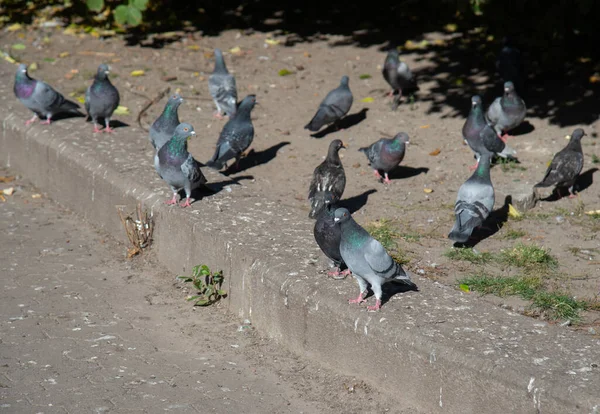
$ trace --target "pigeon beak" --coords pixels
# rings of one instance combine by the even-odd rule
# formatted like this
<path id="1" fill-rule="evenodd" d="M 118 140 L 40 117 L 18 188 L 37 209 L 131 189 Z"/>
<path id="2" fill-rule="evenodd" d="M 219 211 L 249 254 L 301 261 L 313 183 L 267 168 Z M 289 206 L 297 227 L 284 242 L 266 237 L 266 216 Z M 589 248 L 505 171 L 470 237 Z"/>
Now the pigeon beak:
<path id="1" fill-rule="evenodd" d="M 337 217 L 335 217 L 334 220 L 334 222 L 338 222 L 340 219 Z"/>
<path id="2" fill-rule="evenodd" d="M 341 144 L 342 148 L 343 148 L 347 149 L 348 147 L 346 143 L 342 142 L 342 146 Z"/>

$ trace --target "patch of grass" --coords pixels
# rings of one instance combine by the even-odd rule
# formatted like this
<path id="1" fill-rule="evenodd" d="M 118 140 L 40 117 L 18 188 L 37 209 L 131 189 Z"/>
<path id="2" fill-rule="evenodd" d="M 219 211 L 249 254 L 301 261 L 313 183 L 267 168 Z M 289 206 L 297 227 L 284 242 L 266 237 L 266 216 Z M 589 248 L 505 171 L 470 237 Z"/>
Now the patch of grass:
<path id="1" fill-rule="evenodd" d="M 592 163 L 595 164 L 599 164 L 600 162 L 600 156 L 599 158 L 596 154 L 592 154 Z"/>
<path id="2" fill-rule="evenodd" d="M 515 240 L 513 239 L 518 239 L 523 237 L 527 234 L 524 230 L 519 230 L 511 229 L 506 232 L 503 236 L 504 239 Z"/>
<path id="3" fill-rule="evenodd" d="M 556 268 L 558 264 L 557 260 L 551 255 L 547 249 L 533 245 L 529 245 L 522 243 L 518 243 L 511 249 L 503 250 L 499 256 L 499 261 L 505 264 L 513 266 L 525 268 L 530 270 L 537 269 L 546 270 Z"/>
<path id="4" fill-rule="evenodd" d="M 371 236 L 380 242 L 386 250 L 394 250 L 397 246 L 397 242 L 394 240 L 400 237 L 397 231 L 394 227 L 392 221 L 387 219 L 383 219 L 369 223 L 366 227 L 366 229 L 371 235 Z"/>
<path id="5" fill-rule="evenodd" d="M 406 233 L 402 233 L 399 235 L 400 237 L 401 238 L 408 242 L 412 242 L 412 241 L 416 242 L 420 241 L 421 237 L 422 237 L 421 234 L 417 233 L 407 232 Z"/>
<path id="6" fill-rule="evenodd" d="M 499 158 L 497 162 L 500 166 L 503 172 L 507 172 L 516 170 L 517 171 L 526 171 L 527 169 L 528 168 L 521 166 L 519 162 L 513 159 L 503 158 Z"/>
<path id="7" fill-rule="evenodd" d="M 451 248 L 443 254 L 451 260 L 463 261 L 467 261 L 471 263 L 478 264 L 484 264 L 490 262 L 494 259 L 494 255 L 485 251 L 480 253 L 470 248 Z"/>

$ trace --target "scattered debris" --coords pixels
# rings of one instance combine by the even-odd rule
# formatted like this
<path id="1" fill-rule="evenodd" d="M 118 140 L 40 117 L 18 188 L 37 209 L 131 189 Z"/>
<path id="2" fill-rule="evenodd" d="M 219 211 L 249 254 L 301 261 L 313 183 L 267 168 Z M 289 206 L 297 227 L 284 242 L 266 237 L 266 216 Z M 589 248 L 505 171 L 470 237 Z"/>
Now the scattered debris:
<path id="1" fill-rule="evenodd" d="M 135 219 L 134 217 L 134 213 L 124 213 L 126 206 L 116 206 L 118 214 L 132 246 L 127 249 L 127 258 L 129 259 L 140 253 L 151 245 L 154 224 L 152 214 L 146 210 L 142 211 L 142 207 L 141 203 L 138 203 L 135 213 Z"/>

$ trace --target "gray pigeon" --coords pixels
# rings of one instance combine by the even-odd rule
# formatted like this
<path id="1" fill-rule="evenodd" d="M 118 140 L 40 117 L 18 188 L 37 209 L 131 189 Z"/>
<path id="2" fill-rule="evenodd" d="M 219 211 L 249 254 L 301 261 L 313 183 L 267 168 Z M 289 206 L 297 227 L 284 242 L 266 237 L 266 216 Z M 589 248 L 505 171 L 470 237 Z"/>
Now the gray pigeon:
<path id="1" fill-rule="evenodd" d="M 523 122 L 526 114 L 526 106 L 524 101 L 516 93 L 513 83 L 509 81 L 504 83 L 504 95 L 495 99 L 488 109 L 486 116 L 488 121 L 492 124 L 494 129 L 504 142 L 509 136 L 506 132 L 515 128 Z M 505 135 L 501 135 L 504 131 Z"/>
<path id="2" fill-rule="evenodd" d="M 78 110 L 79 106 L 77 103 L 65 99 L 63 95 L 58 92 L 45 82 L 36 80 L 30 77 L 25 64 L 20 64 L 16 73 L 14 87 L 14 92 L 17 98 L 29 109 L 34 112 L 34 116 L 30 120 L 26 121 L 26 126 L 43 117 L 47 118 L 42 124 L 50 124 L 52 116 L 57 114 L 66 112 L 80 115 Z"/>
<path id="3" fill-rule="evenodd" d="M 392 109 L 396 110 L 402 97 L 403 90 L 413 90 L 418 89 L 415 77 L 406 63 L 400 60 L 398 50 L 394 48 L 387 53 L 382 72 L 384 78 L 391 87 L 392 89 L 389 96 L 397 95 L 393 102 Z"/>
<path id="4" fill-rule="evenodd" d="M 109 71 L 109 67 L 105 64 L 101 64 L 98 68 L 97 74 L 91 86 L 86 90 L 85 99 L 85 107 L 87 112 L 94 124 L 94 132 L 100 132 L 98 121 L 99 118 L 104 119 L 105 125 L 104 132 L 110 133 L 114 131 L 110 127 L 110 119 L 115 109 L 119 106 L 120 98 L 117 88 L 113 86 L 108 77 Z"/>
<path id="5" fill-rule="evenodd" d="M 224 113 L 231 118 L 236 113 L 237 99 L 237 95 L 236 82 L 234 76 L 229 73 L 226 67 L 221 50 L 217 48 L 214 52 L 215 60 L 215 67 L 213 72 L 208 78 L 209 91 L 217 108 L 216 118 L 222 118 L 222 113 Z"/>
<path id="6" fill-rule="evenodd" d="M 323 200 L 325 207 L 318 216 L 315 222 L 313 232 L 315 240 L 323 252 L 332 262 L 335 267 L 333 271 L 327 273 L 335 279 L 344 279 L 350 272 L 347 268 L 341 256 L 340 250 L 341 230 L 336 224 L 334 220 L 334 213 L 337 208 L 335 205 L 335 196 L 330 191 L 326 191 L 322 193 L 323 195 Z M 340 271 L 343 268 L 347 269 Z"/>
<path id="7" fill-rule="evenodd" d="M 490 166 L 491 158 L 489 153 L 485 152 L 481 154 L 477 169 L 473 174 L 459 189 L 454 211 L 455 211 L 456 221 L 448 237 L 455 242 L 464 243 L 468 241 L 472 233 L 475 228 L 481 226 L 492 210 L 494 205 L 495 199 L 494 189 L 490 177 Z"/>
<path id="8" fill-rule="evenodd" d="M 334 214 L 334 219 L 341 227 L 340 253 L 344 261 L 359 284 L 360 292 L 356 299 L 350 299 L 348 303 L 364 303 L 367 292 L 367 284 L 370 284 L 376 299 L 376 304 L 367 308 L 369 310 L 377 310 L 381 308 L 382 285 L 388 282 L 395 282 L 406 284 L 415 290 L 416 286 L 411 280 L 409 276 L 403 269 L 387 252 L 380 242 L 375 239 L 352 218 L 348 210 L 344 208 L 338 208 Z"/>
<path id="9" fill-rule="evenodd" d="M 345 172 L 339 154 L 339 149 L 348 147 L 338 138 L 330 142 L 327 155 L 324 161 L 315 168 L 309 190 L 308 198 L 311 203 L 311 210 L 309 214 L 309 218 L 316 218 L 325 206 L 324 197 L 324 192 L 331 192 L 333 196 L 333 203 L 337 203 L 340 199 L 345 188 L 346 180 Z"/>
<path id="10" fill-rule="evenodd" d="M 179 206 L 186 207 L 190 206 L 190 199 L 192 191 L 205 185 L 207 181 L 201 170 L 201 164 L 192 157 L 187 148 L 187 140 L 196 134 L 191 124 L 181 123 L 175 130 L 172 138 L 156 152 L 154 160 L 155 168 L 160 177 L 170 186 L 173 192 L 173 197 L 165 203 L 170 204 L 177 204 L 177 197 L 179 190 L 184 189 L 186 196 L 186 201 Z"/>
<path id="11" fill-rule="evenodd" d="M 319 130 L 324 126 L 338 121 L 349 112 L 353 102 L 353 96 L 349 86 L 349 80 L 348 76 L 343 76 L 339 86 L 328 93 L 321 103 L 316 113 L 312 119 L 304 128 L 314 132 Z"/>
<path id="12" fill-rule="evenodd" d="M 359 148 L 359 151 L 363 152 L 367 157 L 376 177 L 380 180 L 383 179 L 379 171 L 383 171 L 384 175 L 383 182 L 387 184 L 391 183 L 388 176 L 389 172 L 398 166 L 403 159 L 405 154 L 406 145 L 409 144 L 409 137 L 405 132 L 401 132 L 391 139 L 382 138 L 368 147 Z"/>
<path id="13" fill-rule="evenodd" d="M 482 102 L 481 98 L 476 95 L 471 98 L 472 107 L 467 119 L 462 130 L 463 138 L 467 143 L 475 154 L 478 161 L 481 154 L 487 152 L 505 158 L 514 158 L 516 151 L 507 145 L 498 137 L 493 129 L 486 121 L 483 113 Z M 477 164 L 470 169 L 477 169 Z"/>
<path id="14" fill-rule="evenodd" d="M 524 85 L 525 75 L 524 65 L 520 50 L 512 44 L 511 40 L 507 36 L 503 40 L 503 46 L 497 57 L 496 63 L 496 67 L 500 75 L 504 82 L 510 81 L 514 83 L 516 91 L 522 94 Z"/>
<path id="15" fill-rule="evenodd" d="M 569 194 L 569 198 L 575 197 L 573 190 L 574 183 L 582 170 L 584 162 L 584 156 L 582 151 L 581 140 L 585 134 L 581 128 L 575 129 L 567 146 L 555 155 L 542 181 L 533 187 L 543 187 L 556 186 L 557 190 L 562 187 L 568 187 Z"/>
<path id="16" fill-rule="evenodd" d="M 178 116 L 178 109 L 183 100 L 183 99 L 179 94 L 175 94 L 170 97 L 166 104 L 162 113 L 151 126 L 149 133 L 150 142 L 157 151 L 159 149 L 172 138 L 176 128 L 180 123 Z"/>
<path id="17" fill-rule="evenodd" d="M 242 155 L 250 146 L 254 137 L 254 129 L 251 118 L 251 112 L 256 103 L 256 95 L 249 95 L 243 99 L 238 108 L 236 113 L 232 116 L 224 126 L 217 142 L 217 147 L 215 152 L 211 159 L 205 164 L 209 167 L 218 170 L 222 169 L 229 159 L 236 158 L 236 166 L 239 166 L 239 161 Z"/>

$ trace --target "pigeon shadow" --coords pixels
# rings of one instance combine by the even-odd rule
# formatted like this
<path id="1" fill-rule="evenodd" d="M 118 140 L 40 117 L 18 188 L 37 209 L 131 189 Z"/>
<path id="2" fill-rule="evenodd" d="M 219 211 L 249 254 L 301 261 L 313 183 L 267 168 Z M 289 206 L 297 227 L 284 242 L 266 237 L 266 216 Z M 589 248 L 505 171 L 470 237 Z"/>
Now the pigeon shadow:
<path id="1" fill-rule="evenodd" d="M 389 180 L 401 179 L 413 177 L 423 173 L 427 174 L 430 169 L 426 167 L 422 167 L 416 168 L 405 166 L 398 166 L 393 170 L 388 173 Z"/>
<path id="2" fill-rule="evenodd" d="M 491 212 L 481 226 L 475 228 L 468 241 L 464 243 L 456 242 L 453 247 L 458 247 L 473 248 L 480 242 L 490 237 L 498 232 L 508 220 L 509 206 L 512 202 L 512 196 L 507 194 L 503 206 L 498 209 Z"/>
<path id="3" fill-rule="evenodd" d="M 251 175 L 243 175 L 245 176 L 240 176 L 227 180 L 216 182 L 211 182 L 203 186 L 192 191 L 191 197 L 195 200 L 194 203 L 206 197 L 214 196 L 215 195 L 222 191 L 227 187 L 233 185 L 241 185 L 239 181 L 244 180 L 251 180 L 255 177 Z M 181 190 L 179 194 L 185 197 L 185 193 Z"/>
<path id="4" fill-rule="evenodd" d="M 86 117 L 86 115 L 79 111 L 75 112 L 64 112 L 58 113 L 52 116 L 52 122 L 69 119 L 72 118 L 77 118 Z"/>
<path id="5" fill-rule="evenodd" d="M 370 189 L 358 195 L 342 200 L 338 204 L 339 207 L 343 207 L 349 210 L 350 213 L 353 214 L 362 208 L 367 203 L 369 195 L 370 195 L 378 191 L 375 189 Z"/>
<path id="6" fill-rule="evenodd" d="M 109 125 L 112 129 L 116 129 L 125 127 L 129 127 L 130 125 L 119 120 L 110 120 Z M 99 125 L 103 127 L 105 126 L 105 119 L 103 118 L 99 118 L 98 121 Z M 86 121 L 88 123 L 92 122 L 92 121 L 91 117 L 87 116 Z"/>
<path id="7" fill-rule="evenodd" d="M 524 121 L 518 126 L 510 131 L 510 135 L 513 136 L 518 136 L 527 134 L 533 132 L 535 129 L 534 125 L 533 125 L 528 121 Z"/>
<path id="8" fill-rule="evenodd" d="M 322 131 L 310 135 L 311 137 L 318 138 L 322 138 L 330 134 L 338 131 L 343 129 L 347 129 L 358 124 L 366 119 L 369 108 L 364 108 L 356 113 L 348 115 L 334 123 L 330 125 Z"/>
<path id="9" fill-rule="evenodd" d="M 399 293 L 403 293 L 407 292 L 412 291 L 418 292 L 419 290 L 418 286 L 412 286 L 408 285 L 398 282 L 391 282 L 383 285 L 382 288 L 382 297 L 381 304 L 382 306 L 386 303 L 395 295 Z"/>
<path id="10" fill-rule="evenodd" d="M 222 173 L 227 176 L 239 173 L 248 169 L 267 163 L 275 158 L 279 149 L 292 143 L 287 141 L 283 141 L 268 148 L 262 151 L 256 152 L 252 149 L 248 154 L 248 155 L 240 160 L 238 167 L 236 167 L 234 163 Z"/>
<path id="11" fill-rule="evenodd" d="M 594 167 L 589 169 L 583 173 L 579 175 L 574 185 L 574 191 L 579 193 L 585 190 L 593 184 L 593 174 L 599 169 Z M 569 194 L 568 187 L 555 187 L 552 192 L 548 197 L 540 199 L 543 201 L 550 202 L 557 201 Z"/>

